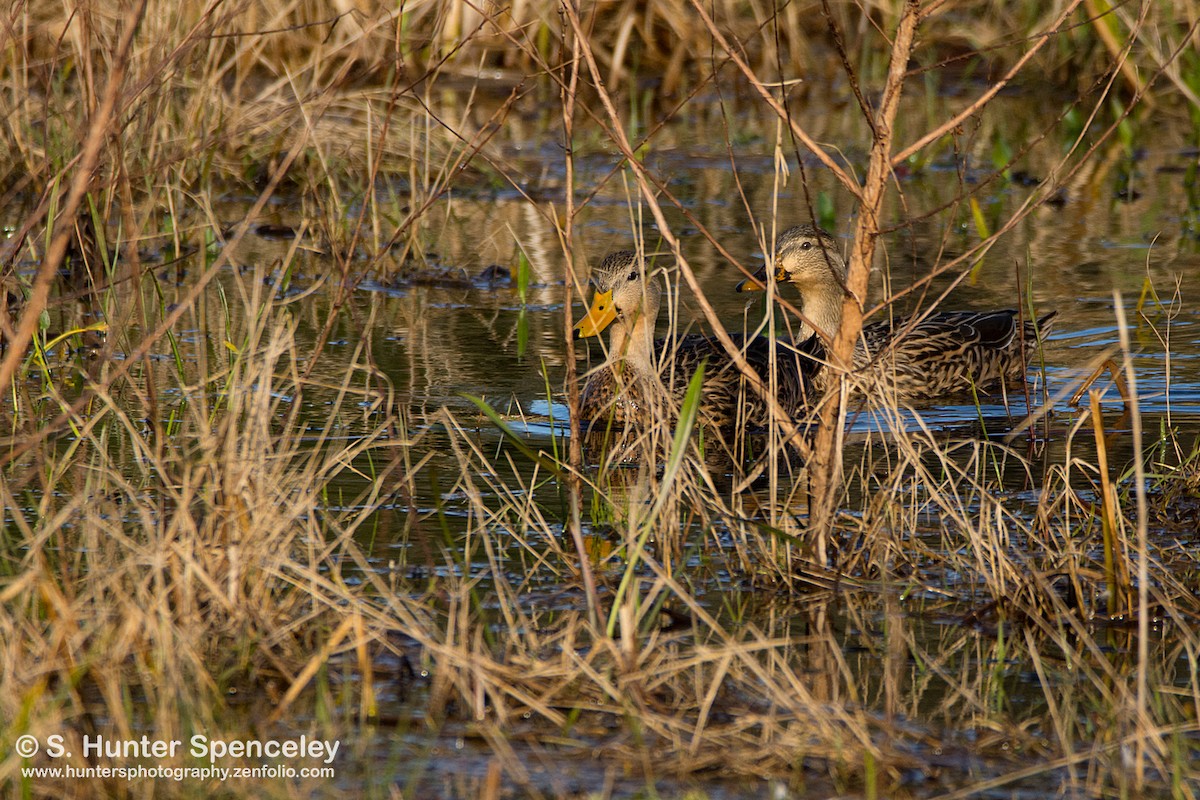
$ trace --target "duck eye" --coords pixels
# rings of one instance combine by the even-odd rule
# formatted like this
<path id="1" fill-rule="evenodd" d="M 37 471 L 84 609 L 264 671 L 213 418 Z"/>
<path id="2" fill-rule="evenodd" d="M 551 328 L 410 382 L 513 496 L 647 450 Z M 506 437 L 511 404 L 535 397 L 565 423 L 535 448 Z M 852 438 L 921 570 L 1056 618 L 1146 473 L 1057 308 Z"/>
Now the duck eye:
<path id="1" fill-rule="evenodd" d="M 806 241 L 801 244 L 801 249 L 806 251 L 812 248 L 812 242 Z"/>
<path id="2" fill-rule="evenodd" d="M 629 273 L 628 280 L 632 282 L 638 279 L 638 272 L 636 270 Z"/>

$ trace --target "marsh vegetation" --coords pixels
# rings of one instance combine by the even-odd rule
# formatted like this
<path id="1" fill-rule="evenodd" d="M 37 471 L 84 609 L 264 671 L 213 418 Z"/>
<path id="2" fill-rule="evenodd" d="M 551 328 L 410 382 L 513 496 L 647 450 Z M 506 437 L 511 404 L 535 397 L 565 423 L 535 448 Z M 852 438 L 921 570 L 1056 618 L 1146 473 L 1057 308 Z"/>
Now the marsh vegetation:
<path id="1" fill-rule="evenodd" d="M 13 796 L 735 797 L 1195 797 L 1200 775 L 1200 371 L 1197 15 L 1190 3 L 822 3 L 466 4 L 450 0 L 332 11 L 315 4 L 214 2 L 200 7 L 145 0 L 114 6 L 17 3 L 3 29 L 0 410 L 0 787 Z M 759 266 L 778 232 L 804 222 L 831 229 L 849 262 L 842 326 L 827 344 L 837 389 L 863 324 L 924 310 L 1019 308 L 1027 320 L 1058 311 L 1053 330 L 1014 391 L 862 408 L 838 389 L 797 418 L 772 419 L 744 459 L 715 460 L 705 430 L 676 435 L 687 408 L 647 428 L 646 458 L 626 464 L 585 455 L 572 422 L 579 380 L 605 353 L 569 335 L 586 307 L 588 269 L 613 250 L 640 250 L 665 290 L 657 332 L 786 330 L 800 323 L 788 288 L 747 299 L 733 288 Z M 61 734 L 83 769 L 83 737 L 186 739 L 199 732 L 213 740 L 312 736 L 341 742 L 335 778 L 256 778 L 220 783 L 32 778 L 14 742 Z"/>

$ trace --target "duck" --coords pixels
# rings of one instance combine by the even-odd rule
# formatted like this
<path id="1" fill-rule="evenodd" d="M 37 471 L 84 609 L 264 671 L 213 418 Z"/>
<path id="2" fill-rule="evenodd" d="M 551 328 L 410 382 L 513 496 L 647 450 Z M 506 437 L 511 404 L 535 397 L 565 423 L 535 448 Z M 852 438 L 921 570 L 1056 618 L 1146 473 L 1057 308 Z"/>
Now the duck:
<path id="1" fill-rule="evenodd" d="M 980 311 L 950 311 L 896 318 L 864 325 L 853 354 L 853 394 L 871 399 L 910 402 L 977 392 L 983 395 L 1021 381 L 1039 342 L 1046 337 L 1058 312 L 1050 312 L 1034 320 L 1024 320 L 1017 309 Z M 831 343 L 841 325 L 847 266 L 836 240 L 829 232 L 815 225 L 800 225 L 784 231 L 776 240 L 773 277 L 778 284 L 790 284 L 800 293 L 799 308 L 803 318 L 796 340 L 821 339 Z M 825 367 L 812 376 L 813 387 L 820 392 L 828 391 L 835 383 L 833 371 Z M 758 291 L 765 288 L 766 264 L 754 277 L 737 284 L 737 291 Z"/>
<path id="2" fill-rule="evenodd" d="M 575 339 L 595 337 L 609 330 L 609 343 L 606 362 L 587 376 L 581 394 L 581 418 L 591 425 L 611 423 L 625 427 L 646 427 L 655 420 L 677 414 L 694 373 L 704 364 L 701 399 L 696 421 L 704 426 L 726 431 L 742 426 L 744 431 L 765 427 L 772 416 L 768 405 L 752 387 L 716 337 L 705 333 L 655 339 L 654 328 L 661 303 L 662 289 L 659 280 L 649 278 L 643 258 L 633 251 L 622 250 L 608 254 L 593 270 L 589 281 L 594 291 L 588 311 L 574 329 Z M 769 385 L 771 350 L 775 349 L 775 397 L 783 408 L 793 414 L 807 406 L 806 374 L 815 372 L 820 363 L 817 341 L 800 353 L 765 336 L 730 333 L 731 339 L 764 384 Z"/>

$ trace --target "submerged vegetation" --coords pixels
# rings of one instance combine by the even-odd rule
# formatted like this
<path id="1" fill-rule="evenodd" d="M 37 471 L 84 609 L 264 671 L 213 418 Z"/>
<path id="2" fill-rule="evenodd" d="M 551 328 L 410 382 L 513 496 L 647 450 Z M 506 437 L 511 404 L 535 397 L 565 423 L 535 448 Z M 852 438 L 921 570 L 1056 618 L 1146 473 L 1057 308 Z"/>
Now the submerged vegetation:
<path id="1" fill-rule="evenodd" d="M 1153 261 L 1162 249 L 1195 260 L 1200 73 L 1195 11 L 1188 2 L 752 4 L 684 2 L 475 5 L 448 0 L 334 11 L 319 4 L 133 1 L 116 5 L 16 3 L 2 30 L 4 243 L 0 244 L 0 501 L 0 788 L 17 796 L 308 796 L 320 793 L 415 797 L 713 796 L 748 791 L 782 797 L 1195 796 L 1200 776 L 1200 489 L 1194 296 Z M 580 449 L 578 345 L 570 337 L 587 270 L 610 245 L 663 254 L 667 328 L 741 332 L 732 289 L 785 227 L 840 218 L 848 262 L 840 328 L 828 338 L 831 389 L 803 420 L 775 410 L 747 452 L 719 461 L 696 412 L 699 375 L 675 412 L 647 427 L 643 461 L 595 464 Z M 950 424 L 897 403 L 859 411 L 844 392 L 862 325 L 929 308 L 989 280 L 1027 320 L 1093 302 L 1110 321 L 1063 367 L 1064 346 L 1028 363 L 1029 385 L 1002 397 L 977 394 Z M 193 779 L 55 778 L 27 767 L 132 765 L 85 755 L 85 738 L 186 740 L 198 733 L 215 740 L 311 737 L 342 742 L 335 774 Z M 1156 240 L 1110 274 L 1038 239 L 1063 204 L 1101 207 L 1112 198 Z M 745 329 L 783 332 L 803 326 L 793 294 L 772 289 Z M 1186 190 L 1154 193 L 1143 144 L 1150 136 Z M 727 180 L 705 186 L 688 159 L 699 130 Z M 1010 92 L 1042 113 L 1022 118 L 995 110 Z M 474 327 L 452 338 L 430 320 L 442 312 Z M 484 330 L 489 343 L 472 354 L 454 346 Z M 198 767 L 187 755 L 145 763 Z M 73 756 L 47 754 L 54 735 Z"/>

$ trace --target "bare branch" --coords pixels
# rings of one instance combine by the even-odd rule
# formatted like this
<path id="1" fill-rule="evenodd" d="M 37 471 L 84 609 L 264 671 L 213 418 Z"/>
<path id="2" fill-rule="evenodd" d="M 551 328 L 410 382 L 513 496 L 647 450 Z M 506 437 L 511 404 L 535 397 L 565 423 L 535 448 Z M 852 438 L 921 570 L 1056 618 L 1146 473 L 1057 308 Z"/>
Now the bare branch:
<path id="1" fill-rule="evenodd" d="M 1084 0 L 1073 0 L 1054 21 L 1046 32 L 1039 35 L 1033 45 L 1008 71 L 1002 78 L 994 83 L 976 100 L 957 114 L 910 145 L 902 149 L 891 157 L 891 165 L 898 165 L 925 147 L 953 130 L 994 98 L 1024 67 L 1050 38 L 1056 35 L 1064 22 Z"/>
<path id="2" fill-rule="evenodd" d="M 847 191 L 857 199 L 861 199 L 861 191 L 857 181 L 838 164 L 787 112 L 782 103 L 776 99 L 720 31 L 699 0 L 692 0 L 692 4 L 708 28 L 715 41 L 730 57 L 766 102 L 782 119 L 787 120 L 792 133 L 832 172 Z"/>

